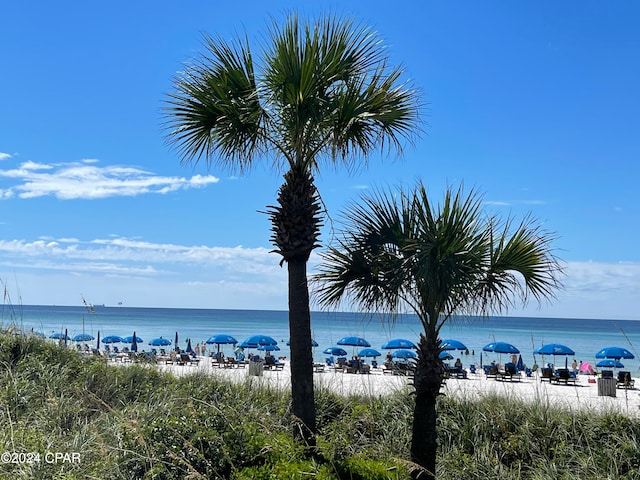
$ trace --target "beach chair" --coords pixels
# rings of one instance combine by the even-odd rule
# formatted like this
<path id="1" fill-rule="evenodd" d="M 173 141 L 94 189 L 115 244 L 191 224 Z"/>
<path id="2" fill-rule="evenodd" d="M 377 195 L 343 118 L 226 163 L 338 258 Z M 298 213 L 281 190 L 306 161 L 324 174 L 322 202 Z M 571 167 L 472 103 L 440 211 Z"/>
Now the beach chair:
<path id="1" fill-rule="evenodd" d="M 498 370 L 496 366 L 492 365 L 486 365 L 483 367 L 485 374 L 486 378 L 493 378 L 497 379 L 498 374 Z"/>
<path id="2" fill-rule="evenodd" d="M 471 364 L 469 367 L 469 369 L 470 373 L 475 375 L 476 373 L 476 368 L 475 364 Z"/>
<path id="3" fill-rule="evenodd" d="M 553 369 L 549 368 L 541 368 L 541 374 L 540 378 L 541 382 L 544 381 L 548 381 L 551 383 L 554 378 L 554 374 Z"/>
<path id="4" fill-rule="evenodd" d="M 617 379 L 616 387 L 619 388 L 629 389 L 634 388 L 634 382 L 629 371 L 619 371 Z"/>

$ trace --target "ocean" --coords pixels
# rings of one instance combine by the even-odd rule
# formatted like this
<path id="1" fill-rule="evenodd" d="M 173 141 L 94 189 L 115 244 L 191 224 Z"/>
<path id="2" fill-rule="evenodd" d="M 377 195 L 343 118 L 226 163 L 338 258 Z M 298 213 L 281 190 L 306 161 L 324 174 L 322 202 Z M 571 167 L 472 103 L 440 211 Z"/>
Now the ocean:
<path id="1" fill-rule="evenodd" d="M 143 339 L 138 349 L 150 350 L 149 341 L 161 336 L 174 342 L 177 333 L 179 346 L 185 349 L 188 338 L 194 346 L 217 334 L 229 334 L 241 342 L 247 337 L 258 334 L 268 335 L 277 340 L 281 350 L 276 355 L 290 357 L 286 343 L 289 337 L 287 311 L 144 308 L 118 306 L 94 306 L 93 310 L 82 306 L 51 306 L 5 305 L 1 307 L 0 322 L 4 328 L 17 327 L 25 331 L 39 332 L 48 337 L 55 332 L 66 332 L 71 337 L 82 332 L 103 338 L 109 335 L 128 336 L 134 333 Z M 479 363 L 483 346 L 491 342 L 500 341 L 511 343 L 519 349 L 525 364 L 531 366 L 535 361 L 540 365 L 548 362 L 565 365 L 565 357 L 533 356 L 533 350 L 543 344 L 552 343 L 565 344 L 577 353 L 567 359 L 570 365 L 573 360 L 596 363 L 595 353 L 603 347 L 612 346 L 624 347 L 636 355 L 635 359 L 621 361 L 633 375 L 640 373 L 640 321 L 630 320 L 539 318 L 535 317 L 457 317 L 450 320 L 441 333 L 441 339 L 455 339 L 464 343 L 470 352 L 451 352 L 456 357 L 460 357 L 464 365 L 474 362 Z M 336 344 L 344 336 L 362 336 L 385 355 L 380 346 L 392 338 L 405 338 L 416 342 L 422 329 L 415 315 L 401 315 L 394 324 L 381 322 L 379 317 L 356 313 L 338 312 L 312 312 L 312 334 L 319 347 L 313 349 L 316 361 L 323 361 L 326 356 L 321 351 Z M 507 361 L 507 356 L 482 352 L 483 361 Z M 224 344 L 221 349 L 230 355 L 232 347 Z M 351 354 L 357 353 L 358 348 L 344 347 Z M 88 342 L 92 348 L 96 346 L 96 340 Z M 207 345 L 209 351 L 215 349 L 215 345 Z"/>

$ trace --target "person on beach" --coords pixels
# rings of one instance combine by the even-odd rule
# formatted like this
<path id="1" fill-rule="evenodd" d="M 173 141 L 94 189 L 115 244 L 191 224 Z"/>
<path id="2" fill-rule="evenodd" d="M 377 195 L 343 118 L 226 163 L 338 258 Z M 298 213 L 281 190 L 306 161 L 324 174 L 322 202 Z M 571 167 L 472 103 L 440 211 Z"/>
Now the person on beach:
<path id="1" fill-rule="evenodd" d="M 196 356 L 200 356 L 200 345 L 201 344 L 197 343 L 194 349 L 194 350 Z"/>
<path id="2" fill-rule="evenodd" d="M 576 359 L 574 358 L 572 363 L 571 366 L 573 372 L 576 373 L 578 370 L 578 365 Z"/>
<path id="3" fill-rule="evenodd" d="M 462 369 L 463 367 L 463 365 L 460 358 L 457 358 L 454 364 L 454 367 L 457 368 Z"/>

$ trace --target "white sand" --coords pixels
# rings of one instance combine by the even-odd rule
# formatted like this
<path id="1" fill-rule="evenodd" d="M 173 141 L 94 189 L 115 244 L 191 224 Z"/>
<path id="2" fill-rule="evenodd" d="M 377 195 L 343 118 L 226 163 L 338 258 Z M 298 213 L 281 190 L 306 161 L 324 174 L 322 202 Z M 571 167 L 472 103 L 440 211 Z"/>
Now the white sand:
<path id="1" fill-rule="evenodd" d="M 448 379 L 442 390 L 443 394 L 464 398 L 478 398 L 494 394 L 552 405 L 560 405 L 573 410 L 594 410 L 619 412 L 640 417 L 640 378 L 635 378 L 636 389 L 616 389 L 616 396 L 599 396 L 597 383 L 589 383 L 587 379 L 595 377 L 579 375 L 576 384 L 551 384 L 546 381 L 542 383 L 537 375 L 530 378 L 523 377 L 518 381 L 497 381 L 492 378 L 486 378 L 484 373 L 468 374 L 468 379 Z M 314 373 L 316 388 L 328 388 L 340 394 L 360 394 L 374 396 L 379 396 L 402 389 L 411 391 L 411 377 L 392 375 L 383 375 L 381 369 L 373 369 L 369 375 L 344 373 L 327 368 L 324 372 Z M 220 368 L 212 366 L 211 359 L 202 357 L 197 366 L 181 365 L 159 365 L 159 369 L 170 371 L 177 375 L 202 372 L 239 382 L 250 380 L 262 384 L 284 389 L 290 388 L 290 370 L 287 362 L 282 370 L 264 370 L 262 376 L 249 375 L 249 368 Z"/>

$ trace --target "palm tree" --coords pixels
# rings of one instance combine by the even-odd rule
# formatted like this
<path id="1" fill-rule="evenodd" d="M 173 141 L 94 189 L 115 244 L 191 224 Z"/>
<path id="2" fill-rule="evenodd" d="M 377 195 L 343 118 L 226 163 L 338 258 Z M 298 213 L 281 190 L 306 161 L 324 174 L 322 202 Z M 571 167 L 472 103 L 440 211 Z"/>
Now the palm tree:
<path id="1" fill-rule="evenodd" d="M 531 296 L 539 302 L 553 298 L 561 269 L 549 246 L 555 236 L 545 231 L 529 217 L 516 225 L 510 217 L 501 222 L 499 217 L 482 215 L 480 197 L 473 192 L 465 196 L 462 187 L 455 192 L 448 188 L 442 204 L 435 206 L 429 201 L 424 185 L 419 182 L 415 190 L 401 191 L 399 195 L 382 192 L 363 197 L 361 204 L 354 204 L 345 215 L 344 233 L 339 236 L 337 247 L 332 247 L 322 254 L 323 261 L 316 276 L 320 304 L 333 307 L 347 300 L 367 311 L 397 312 L 407 310 L 414 312 L 421 321 L 424 331 L 420 335 L 414 383 L 415 399 L 411 447 L 412 461 L 424 469 L 420 478 L 435 478 L 437 441 L 436 422 L 436 401 L 444 378 L 439 335 L 442 326 L 456 313 L 495 314 L 506 311 L 518 299 L 526 302 Z"/>
<path id="2" fill-rule="evenodd" d="M 314 22 L 301 23 L 294 13 L 281 27 L 274 22 L 260 60 L 256 60 L 246 37 L 229 42 L 205 35 L 206 53 L 174 79 L 175 92 L 169 94 L 166 107 L 168 141 L 180 150 L 183 163 L 196 162 L 204 158 L 209 166 L 216 163 L 233 171 L 245 172 L 258 161 L 273 161 L 278 171 L 284 172 L 284 182 L 279 191 L 276 206 L 267 207 L 272 224 L 272 241 L 288 268 L 288 290 L 292 387 L 292 413 L 302 438 L 312 442 L 315 425 L 309 296 L 306 265 L 312 250 L 318 247 L 323 210 L 314 179 L 323 162 L 350 167 L 365 163 L 367 156 L 379 149 L 402 149 L 402 140 L 411 140 L 418 124 L 417 92 L 406 82 L 401 82 L 402 68 L 388 68 L 388 58 L 378 36 L 369 29 L 350 21 L 328 16 Z"/>

